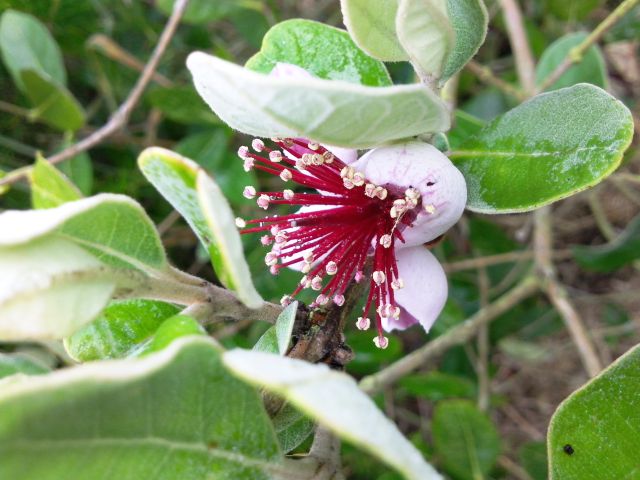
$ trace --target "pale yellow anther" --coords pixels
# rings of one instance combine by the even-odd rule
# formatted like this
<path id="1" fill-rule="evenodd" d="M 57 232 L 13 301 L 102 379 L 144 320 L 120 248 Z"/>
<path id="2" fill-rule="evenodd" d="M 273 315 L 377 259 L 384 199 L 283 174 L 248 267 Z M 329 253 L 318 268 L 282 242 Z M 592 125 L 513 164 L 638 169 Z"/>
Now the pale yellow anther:
<path id="1" fill-rule="evenodd" d="M 311 150 L 315 151 L 318 150 L 319 146 L 319 144 L 315 142 L 309 142 L 308 144 L 308 148 Z"/>
<path id="2" fill-rule="evenodd" d="M 379 242 L 384 248 L 388 248 L 391 246 L 392 242 L 392 236 L 388 234 L 386 234 L 381 236 Z"/>
<path id="3" fill-rule="evenodd" d="M 329 164 L 333 163 L 334 159 L 334 154 L 328 151 L 325 151 L 323 155 L 325 163 L 328 164 Z"/>
<path id="4" fill-rule="evenodd" d="M 372 277 L 372 278 L 376 284 L 376 285 L 380 286 L 385 281 L 386 277 L 385 273 L 383 271 L 377 270 L 373 272 Z"/>
<path id="5" fill-rule="evenodd" d="M 434 205 L 430 204 L 425 204 L 423 208 L 427 213 L 431 214 L 435 213 L 436 209 Z"/>

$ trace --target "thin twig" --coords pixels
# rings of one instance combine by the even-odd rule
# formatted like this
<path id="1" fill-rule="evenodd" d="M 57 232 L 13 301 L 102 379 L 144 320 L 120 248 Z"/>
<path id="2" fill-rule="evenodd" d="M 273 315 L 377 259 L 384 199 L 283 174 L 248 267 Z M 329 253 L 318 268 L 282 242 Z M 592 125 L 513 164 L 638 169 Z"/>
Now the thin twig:
<path id="1" fill-rule="evenodd" d="M 516 0 L 499 0 L 504 14 L 505 24 L 513 53 L 519 80 L 526 95 L 531 95 L 535 90 L 535 64 L 524 26 L 521 10 Z"/>
<path id="2" fill-rule="evenodd" d="M 526 250 L 524 251 L 517 251 L 481 257 L 474 258 L 447 263 L 443 265 L 445 272 L 450 273 L 487 267 L 500 264 L 520 261 L 534 258 L 534 250 Z M 557 260 L 569 259 L 572 255 L 571 250 L 567 250 L 557 250 L 552 253 L 553 258 Z"/>
<path id="3" fill-rule="evenodd" d="M 53 165 L 69 159 L 97 145 L 126 125 L 131 114 L 138 103 L 143 93 L 154 74 L 161 58 L 164 53 L 174 34 L 189 0 L 176 0 L 172 13 L 150 58 L 136 84 L 125 101 L 106 124 L 84 139 L 47 159 Z M 0 180 L 0 186 L 12 183 L 25 176 L 27 171 L 20 175 L 8 175 Z"/>
<path id="4" fill-rule="evenodd" d="M 478 408 L 483 411 L 487 411 L 489 406 L 490 396 L 489 359 L 489 332 L 488 325 L 486 324 L 479 328 L 477 338 L 478 360 L 476 370 L 478 378 Z M 489 303 L 489 294 L 490 282 L 485 268 L 478 269 L 478 284 L 480 295 L 480 305 L 481 309 L 486 308 Z"/>
<path id="5" fill-rule="evenodd" d="M 361 388 L 368 393 L 376 393 L 411 372 L 423 366 L 427 361 L 444 352 L 452 347 L 466 343 L 476 335 L 479 329 L 510 309 L 537 291 L 539 287 L 538 279 L 533 276 L 527 276 L 520 284 L 485 308 L 481 309 L 468 319 L 422 347 L 416 350 L 375 374 L 363 378 L 360 383 Z"/>
<path id="6" fill-rule="evenodd" d="M 521 102 L 527 99 L 526 94 L 516 87 L 496 76 L 491 70 L 491 69 L 471 59 L 466 65 L 465 68 L 470 72 L 478 77 L 478 79 L 485 83 L 495 87 L 506 94 Z"/>
<path id="7" fill-rule="evenodd" d="M 583 56 L 590 47 L 601 39 L 604 34 L 611 28 L 627 13 L 637 4 L 639 0 L 625 0 L 598 25 L 580 44 L 570 50 L 565 58 L 547 78 L 541 84 L 538 91 L 543 91 L 552 85 L 573 65 L 580 62 Z"/>

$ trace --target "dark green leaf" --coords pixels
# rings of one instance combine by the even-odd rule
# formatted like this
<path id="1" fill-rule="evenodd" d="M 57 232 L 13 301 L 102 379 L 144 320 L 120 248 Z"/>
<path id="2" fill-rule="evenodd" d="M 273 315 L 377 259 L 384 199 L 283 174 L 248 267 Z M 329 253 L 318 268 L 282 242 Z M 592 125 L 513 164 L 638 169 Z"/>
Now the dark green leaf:
<path id="1" fill-rule="evenodd" d="M 271 28 L 264 38 L 261 50 L 247 62 L 246 67 L 252 70 L 268 74 L 278 62 L 298 65 L 317 77 L 332 80 L 340 80 L 370 86 L 387 86 L 392 84 L 389 75 L 383 63 L 368 56 L 353 43 L 347 32 L 318 22 L 300 19 L 283 21 Z"/>
<path id="2" fill-rule="evenodd" d="M 547 448 L 545 442 L 528 442 L 521 447 L 518 453 L 521 465 L 531 477 L 534 480 L 548 480 L 548 469 Z"/>
<path id="3" fill-rule="evenodd" d="M 35 375 L 47 373 L 51 370 L 30 356 L 19 353 L 13 354 L 6 354 L 0 353 L 0 379 L 16 374 Z"/>
<path id="4" fill-rule="evenodd" d="M 310 436 L 315 427 L 314 423 L 295 408 L 289 404 L 285 404 L 283 408 L 272 419 L 281 448 L 284 453 L 288 453 L 295 449 Z"/>
<path id="5" fill-rule="evenodd" d="M 619 236 L 612 241 L 606 244 L 598 246 L 574 246 L 572 250 L 574 257 L 579 264 L 586 269 L 602 272 L 610 272 L 618 269 L 632 262 L 640 257 L 640 216 L 636 216 Z"/>
<path id="6" fill-rule="evenodd" d="M 452 129 L 446 134 L 452 149 L 456 149 L 467 140 L 478 133 L 484 127 L 485 123 L 484 121 L 462 110 L 457 110 L 455 111 Z"/>
<path id="7" fill-rule="evenodd" d="M 640 346 L 636 346 L 584 386 L 566 399 L 558 408 L 552 418 L 548 434 L 548 449 L 550 457 L 551 479 L 560 480 L 573 478 L 583 480 L 613 480 L 638 478 L 638 445 L 640 445 L 640 396 L 637 391 L 640 380 Z"/>
<path id="8" fill-rule="evenodd" d="M 136 299 L 113 302 L 102 312 L 100 316 L 65 340 L 65 346 L 70 356 L 76 360 L 82 362 L 101 359 L 120 358 L 127 356 L 142 342 L 150 338 L 164 321 L 178 313 L 179 309 L 173 305 L 158 301 Z"/>
<path id="9" fill-rule="evenodd" d="M 242 1 L 234 0 L 191 0 L 183 16 L 182 21 L 189 23 L 198 24 L 210 22 L 222 19 L 238 8 L 242 6 Z M 159 0 L 155 3 L 161 11 L 167 15 L 171 14 L 175 0 Z"/>
<path id="10" fill-rule="evenodd" d="M 88 196 L 92 194 L 93 180 L 93 168 L 91 159 L 87 152 L 83 152 L 61 163 L 57 166 L 60 171 L 65 174 L 80 191 L 83 195 Z"/>
<path id="11" fill-rule="evenodd" d="M 465 480 L 484 478 L 494 466 L 501 449 L 499 436 L 494 425 L 472 402 L 465 400 L 448 400 L 440 403 L 436 406 L 433 417 L 432 432 L 435 450 L 441 461 L 442 467 L 456 479 Z"/>
<path id="12" fill-rule="evenodd" d="M 291 341 L 291 337 L 297 314 L 298 302 L 294 301 L 283 310 L 278 317 L 274 326 L 270 327 L 260 338 L 253 348 L 253 350 L 258 351 L 283 355 L 287 353 Z"/>
<path id="13" fill-rule="evenodd" d="M 605 62 L 600 49 L 596 46 L 592 46 L 586 52 L 579 63 L 572 66 L 546 90 L 553 90 L 570 86 L 580 83 L 590 83 L 603 88 L 607 88 L 607 75 Z M 536 85 L 542 85 L 547 77 L 555 70 L 570 53 L 572 48 L 576 47 L 586 39 L 587 34 L 582 32 L 568 34 L 557 40 L 546 49 L 536 67 Z"/>
<path id="14" fill-rule="evenodd" d="M 436 402 L 444 399 L 455 398 L 466 398 L 471 399 L 475 398 L 477 389 L 473 382 L 463 377 L 434 371 L 426 374 L 417 374 L 409 375 L 401 379 L 399 384 L 405 391 L 411 395 L 427 399 Z"/>
<path id="15" fill-rule="evenodd" d="M 154 107 L 158 109 L 168 118 L 179 123 L 190 124 L 220 124 L 220 119 L 203 103 L 193 86 L 162 87 L 156 87 L 149 90 L 148 95 L 149 103 Z"/>
<path id="16" fill-rule="evenodd" d="M 598 183 L 617 168 L 633 134 L 633 123 L 629 110 L 620 102 L 600 88 L 587 84 L 579 85 L 539 95 L 515 108 L 492 122 L 450 155 L 467 180 L 469 209 L 486 213 L 504 213 L 530 210 L 576 193 Z"/>

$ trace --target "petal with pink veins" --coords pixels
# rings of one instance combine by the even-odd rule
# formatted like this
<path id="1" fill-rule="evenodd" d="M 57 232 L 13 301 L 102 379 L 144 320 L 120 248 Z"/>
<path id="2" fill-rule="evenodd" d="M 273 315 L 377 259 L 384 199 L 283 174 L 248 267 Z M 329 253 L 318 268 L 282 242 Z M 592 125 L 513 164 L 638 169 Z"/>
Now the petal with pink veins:
<path id="1" fill-rule="evenodd" d="M 417 323 L 421 324 L 427 333 L 444 307 L 447 298 L 448 290 L 447 280 L 443 269 L 436 257 L 427 249 L 423 246 L 411 247 L 396 251 L 397 263 L 400 277 L 403 281 L 404 287 L 394 292 L 396 301 L 401 309 L 400 319 L 388 318 L 383 318 L 382 325 L 387 332 L 395 329 L 403 330 Z"/>

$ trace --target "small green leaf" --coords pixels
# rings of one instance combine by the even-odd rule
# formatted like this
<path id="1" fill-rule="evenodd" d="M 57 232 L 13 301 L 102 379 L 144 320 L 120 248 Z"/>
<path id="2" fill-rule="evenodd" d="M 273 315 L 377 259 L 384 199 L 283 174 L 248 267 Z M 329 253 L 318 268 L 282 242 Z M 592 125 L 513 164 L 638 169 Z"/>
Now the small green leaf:
<path id="1" fill-rule="evenodd" d="M 30 119 L 41 121 L 61 131 L 76 131 L 85 124 L 85 114 L 80 104 L 67 89 L 50 78 L 47 74 L 34 70 L 21 70 L 20 77 L 25 87 L 25 94 L 29 99 L 33 107 L 30 111 Z"/>
<path id="2" fill-rule="evenodd" d="M 59 237 L 75 243 L 92 252 L 96 258 L 107 264 L 118 267 L 133 268 L 149 273 L 157 274 L 169 268 L 165 253 L 154 225 L 139 204 L 130 198 L 122 195 L 101 194 L 95 196 L 63 204 L 59 207 L 45 210 L 9 211 L 0 214 L 0 246 L 10 246 L 24 244 L 43 237 Z"/>
<path id="3" fill-rule="evenodd" d="M 92 194 L 93 180 L 93 168 L 91 158 L 87 152 L 83 152 L 57 165 L 57 167 L 62 173 L 68 177 L 73 184 L 77 186 L 77 187 L 83 195 L 88 196 Z M 63 148 L 70 146 L 71 142 L 70 140 L 63 144 Z"/>
<path id="4" fill-rule="evenodd" d="M 4 62 L 15 83 L 21 91 L 27 93 L 30 87 L 26 85 L 21 77 L 21 72 L 25 70 L 32 70 L 50 77 L 53 81 L 62 86 L 66 86 L 66 74 L 60 49 L 46 27 L 34 16 L 13 10 L 6 10 L 0 19 L 0 48 Z"/>
<path id="5" fill-rule="evenodd" d="M 77 200 L 82 196 L 77 188 L 59 171 L 42 157 L 38 154 L 34 167 L 29 174 L 29 178 L 31 186 L 31 195 L 33 208 L 40 209 L 53 208 L 61 205 L 67 202 Z"/>
<path id="6" fill-rule="evenodd" d="M 447 133 L 447 137 L 450 143 L 452 149 L 456 149 L 471 137 L 478 134 L 485 124 L 484 121 L 462 110 L 456 110 L 454 116 L 452 129 Z"/>
<path id="7" fill-rule="evenodd" d="M 396 31 L 401 44 L 409 56 L 412 63 L 421 76 L 440 78 L 443 74 L 445 63 L 455 44 L 456 36 L 447 11 L 446 0 L 400 0 L 396 20 Z"/>
<path id="8" fill-rule="evenodd" d="M 533 480 L 548 480 L 548 464 L 546 444 L 541 441 L 539 442 L 529 442 L 524 444 L 519 450 L 518 455 L 521 465 Z"/>
<path id="9" fill-rule="evenodd" d="M 191 85 L 162 88 L 164 87 L 157 87 L 150 89 L 147 94 L 149 102 L 152 106 L 158 109 L 169 119 L 180 123 L 189 124 L 201 124 L 210 125 L 220 124 L 220 120 L 204 105 L 197 93 Z"/>
<path id="10" fill-rule="evenodd" d="M 211 22 L 222 19 L 237 9 L 241 7 L 243 2 L 236 0 L 191 0 L 181 20 L 187 23 L 196 24 L 201 24 Z M 167 15 L 171 14 L 175 0 L 159 0 L 155 3 L 161 11 Z"/>
<path id="11" fill-rule="evenodd" d="M 580 62 L 572 66 L 555 82 L 546 90 L 553 90 L 570 86 L 580 83 L 590 83 L 606 89 L 607 85 L 607 74 L 605 62 L 600 49 L 596 46 L 591 46 L 583 56 Z M 565 35 L 551 44 L 544 52 L 536 68 L 536 85 L 542 85 L 547 77 L 555 70 L 570 53 L 571 49 L 582 43 L 588 35 L 582 31 Z"/>
<path id="12" fill-rule="evenodd" d="M 195 52 L 188 57 L 187 64 L 194 78 L 196 89 L 214 111 L 230 126 L 247 134 L 264 137 L 304 137 L 332 145 L 353 148 L 366 147 L 427 132 L 445 131 L 450 121 L 447 107 L 434 93 L 420 85 L 410 85 L 383 87 L 370 87 L 314 78 L 302 79 L 276 78 L 256 73 L 220 59 L 200 52 Z"/>
<path id="13" fill-rule="evenodd" d="M 610 480 L 637 478 L 638 468 L 638 452 L 637 447 L 640 443 L 640 397 L 638 393 L 638 385 L 640 381 L 640 346 L 635 346 L 596 377 L 563 401 L 554 414 L 550 423 L 547 442 L 550 461 L 550 479 L 555 480 L 574 478 L 584 480 Z"/>
<path id="14" fill-rule="evenodd" d="M 284 453 L 288 453 L 295 449 L 307 439 L 315 429 L 315 424 L 296 409 L 289 404 L 285 404 L 283 408 L 272 419 L 281 448 Z"/>
<path id="15" fill-rule="evenodd" d="M 485 213 L 503 213 L 527 211 L 571 195 L 598 183 L 618 167 L 624 152 L 629 145 L 633 134 L 633 122 L 629 110 L 620 102 L 600 88 L 587 84 L 579 85 L 539 95 L 508 112 L 490 123 L 477 134 L 451 153 L 450 157 L 466 178 L 468 191 L 468 209 Z"/>
<path id="16" fill-rule="evenodd" d="M 440 459 L 443 467 L 446 471 L 456 478 L 465 479 L 485 478 L 494 465 L 500 452 L 500 439 L 495 427 L 490 420 L 469 401 L 465 400 L 448 400 L 440 403 L 436 406 L 433 417 L 432 432 L 436 453 Z"/>
<path id="17" fill-rule="evenodd" d="M 601 272 L 610 272 L 618 269 L 640 258 L 640 216 L 636 216 L 619 236 L 612 241 L 606 244 L 597 246 L 576 246 L 572 248 L 572 252 L 576 260 L 583 268 Z"/>
<path id="18" fill-rule="evenodd" d="M 271 28 L 264 38 L 260 52 L 247 61 L 246 68 L 263 73 L 268 74 L 278 62 L 294 64 L 303 68 L 316 77 L 331 80 L 338 80 L 370 86 L 390 86 L 391 82 L 389 75 L 383 63 L 368 56 L 355 45 L 346 31 L 317 22 L 300 19 L 292 19 L 280 23 Z"/>
<path id="19" fill-rule="evenodd" d="M 447 8 L 447 14 L 455 35 L 454 46 L 445 61 L 440 83 L 444 82 L 456 73 L 475 55 L 485 39 L 488 27 L 488 14 L 483 0 L 446 0 Z"/>
<path id="20" fill-rule="evenodd" d="M 0 379 L 16 374 L 33 375 L 48 373 L 50 369 L 30 356 L 19 353 L 9 354 L 0 353 Z"/>
<path id="21" fill-rule="evenodd" d="M 262 300 L 252 284 L 250 273 L 242 250 L 242 246 L 233 215 L 227 202 L 219 188 L 207 174 L 194 162 L 171 151 L 155 147 L 144 150 L 138 160 L 139 167 L 145 176 L 158 190 L 184 217 L 209 253 L 216 272 L 222 282 L 228 287 L 237 291 L 240 299 L 253 309 L 261 305 Z"/>
<path id="22" fill-rule="evenodd" d="M 92 363 L 4 384 L 0 394 L 0 478 L 18 480 L 58 480 L 71 477 L 75 480 L 132 480 L 149 479 L 178 480 L 206 478 L 225 480 L 265 480 L 278 477 L 285 467 L 273 428 L 256 391 L 230 375 L 223 367 L 217 347 L 208 339 L 190 337 L 175 342 L 161 352 L 142 358 Z"/>
<path id="23" fill-rule="evenodd" d="M 141 357 L 164 349 L 176 340 L 183 337 L 195 335 L 198 336 L 206 336 L 206 332 L 202 326 L 193 318 L 187 315 L 176 315 L 164 321 L 157 330 L 149 343 L 145 345 L 139 353 Z"/>
<path id="24" fill-rule="evenodd" d="M 399 384 L 403 390 L 413 396 L 424 398 L 433 401 L 438 401 L 450 398 L 464 398 L 473 399 L 477 394 L 477 389 L 473 382 L 464 377 L 435 371 L 424 374 L 417 374 L 409 375 L 401 379 Z"/>
<path id="25" fill-rule="evenodd" d="M 399 0 L 341 0 L 341 7 L 345 25 L 351 36 L 358 46 L 373 57 L 385 61 L 401 61 L 410 59 L 397 38 L 395 23 Z"/>
<path id="26" fill-rule="evenodd" d="M 298 302 L 294 301 L 283 310 L 278 317 L 274 326 L 270 327 L 260 338 L 253 348 L 254 351 L 257 351 L 282 355 L 286 354 L 288 350 L 297 314 Z"/>
<path id="27" fill-rule="evenodd" d="M 303 361 L 261 352 L 248 351 L 236 349 L 223 354 L 223 361 L 228 368 L 246 380 L 266 388 L 279 395 L 313 419 L 319 422 L 347 441 L 374 455 L 403 474 L 409 480 L 440 480 L 441 476 L 425 461 L 420 453 L 378 409 L 370 398 L 360 390 L 354 380 L 346 374 L 330 370 L 326 365 L 313 365 Z"/>
<path id="28" fill-rule="evenodd" d="M 4 194 L 5 193 L 9 190 L 9 186 L 7 185 L 0 185 L 0 195 Z M 1 179 L 6 176 L 6 172 L 5 172 L 2 170 L 0 170 L 0 179 Z"/>
<path id="29" fill-rule="evenodd" d="M 173 305 L 163 302 L 150 300 L 134 299 L 112 302 L 97 318 L 65 339 L 65 347 L 69 355 L 76 361 L 83 362 L 94 360 L 117 358 L 122 358 L 130 354 L 139 344 L 153 336 L 162 322 L 178 313 L 179 309 Z"/>
<path id="30" fill-rule="evenodd" d="M 104 266 L 90 254 L 70 241 L 60 238 L 45 237 L 17 245 L 0 245 L 0 339 L 6 341 L 58 338 L 71 334 L 79 327 L 95 318 L 111 297 L 116 283 L 104 275 Z"/>

